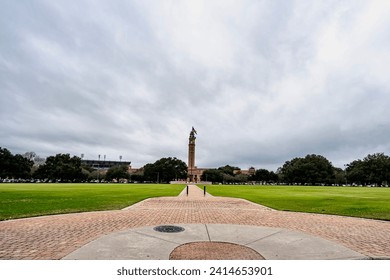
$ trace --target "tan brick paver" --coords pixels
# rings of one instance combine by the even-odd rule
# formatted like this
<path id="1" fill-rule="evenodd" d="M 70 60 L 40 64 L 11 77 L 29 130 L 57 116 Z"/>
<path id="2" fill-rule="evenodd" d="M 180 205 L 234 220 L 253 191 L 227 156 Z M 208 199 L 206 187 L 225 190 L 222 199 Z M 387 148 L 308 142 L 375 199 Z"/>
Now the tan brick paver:
<path id="1" fill-rule="evenodd" d="M 0 222 L 0 259 L 60 259 L 76 249 L 104 234 L 136 227 L 166 224 L 190 224 L 194 223 L 209 224 L 231 224 L 276 227 L 304 232 L 337 242 L 351 249 L 371 257 L 390 257 L 390 222 L 339 216 L 278 211 L 240 199 L 216 197 L 209 195 L 203 197 L 203 191 L 196 187 L 190 186 L 188 198 L 183 191 L 179 197 L 167 197 L 148 199 L 123 210 L 93 212 L 73 214 L 57 215 L 6 221 Z"/>

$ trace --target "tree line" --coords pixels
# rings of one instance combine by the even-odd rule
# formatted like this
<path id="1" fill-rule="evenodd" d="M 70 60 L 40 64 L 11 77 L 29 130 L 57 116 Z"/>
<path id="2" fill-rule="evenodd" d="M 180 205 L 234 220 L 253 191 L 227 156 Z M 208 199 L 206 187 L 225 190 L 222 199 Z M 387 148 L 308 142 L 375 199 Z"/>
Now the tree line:
<path id="1" fill-rule="evenodd" d="M 115 181 L 117 182 L 124 181 L 155 182 L 168 183 L 173 180 L 179 180 L 187 178 L 187 165 L 182 161 L 176 158 L 163 158 L 158 160 L 154 163 L 148 163 L 136 173 L 129 173 L 129 167 L 127 164 L 114 166 L 108 169 L 95 168 L 82 163 L 81 157 L 73 156 L 66 154 L 58 154 L 54 156 L 48 156 L 45 161 L 33 152 L 28 152 L 22 155 L 20 154 L 13 155 L 9 150 L 0 147 L 0 182 L 18 182 L 31 181 L 54 182 L 100 182 L 104 181 L 109 182 Z"/>
<path id="2" fill-rule="evenodd" d="M 368 154 L 364 159 L 355 160 L 346 165 L 344 169 L 333 166 L 331 162 L 322 155 L 310 154 L 302 158 L 297 157 L 287 161 L 275 172 L 264 169 L 255 170 L 251 173 L 243 172 L 240 168 L 228 165 L 213 169 L 204 170 L 201 180 L 216 183 L 238 184 L 243 183 L 273 184 L 310 185 L 362 185 L 387 186 L 390 182 L 390 157 L 382 153 Z M 122 180 L 142 182 L 150 182 L 167 183 L 174 180 L 187 180 L 187 165 L 181 160 L 174 157 L 162 158 L 153 163 L 146 164 L 135 173 L 129 173 L 128 165 L 119 165 L 103 171 L 83 164 L 81 158 L 67 154 L 59 154 L 42 159 L 33 152 L 13 155 L 9 150 L 0 147 L 0 182 L 14 180 L 37 180 L 55 182 L 63 182 L 118 181 Z"/>

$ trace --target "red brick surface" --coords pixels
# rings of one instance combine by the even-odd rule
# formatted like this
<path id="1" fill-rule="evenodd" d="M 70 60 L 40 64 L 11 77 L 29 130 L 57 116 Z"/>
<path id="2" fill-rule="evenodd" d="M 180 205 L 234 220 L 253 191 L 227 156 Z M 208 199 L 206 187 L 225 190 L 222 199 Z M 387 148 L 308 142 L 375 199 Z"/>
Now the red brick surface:
<path id="1" fill-rule="evenodd" d="M 123 210 L 94 212 L 47 216 L 33 218 L 4 221 L 0 222 L 0 259 L 59 259 L 87 243 L 105 234 L 136 227 L 166 224 L 190 224 L 194 223 L 207 224 L 235 224 L 274 227 L 290 229 L 318 236 L 341 244 L 351 249 L 371 257 L 377 257 L 390 256 L 390 222 L 356 218 L 316 214 L 277 211 L 240 199 L 226 198 L 207 196 L 203 198 L 203 191 L 195 187 L 190 187 L 190 194 L 187 198 L 184 191 L 180 197 L 171 197 L 148 199 Z"/>
<path id="2" fill-rule="evenodd" d="M 172 260 L 264 260 L 264 257 L 254 250 L 250 248 L 241 245 L 229 243 L 219 242 L 193 242 L 191 243 L 184 244 L 174 249 L 171 253 L 169 259 Z"/>

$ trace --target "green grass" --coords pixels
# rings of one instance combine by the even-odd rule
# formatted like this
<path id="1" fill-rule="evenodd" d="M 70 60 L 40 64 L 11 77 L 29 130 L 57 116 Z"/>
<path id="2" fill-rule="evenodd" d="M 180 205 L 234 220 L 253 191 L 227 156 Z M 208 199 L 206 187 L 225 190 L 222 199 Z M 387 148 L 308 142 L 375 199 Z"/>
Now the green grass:
<path id="1" fill-rule="evenodd" d="M 56 214 L 92 211 L 121 209 L 150 197 L 171 196 L 176 196 L 184 189 L 185 185 L 141 184 L 0 184 L 0 220 Z M 216 196 L 224 196 L 242 198 L 279 210 L 318 213 L 370 218 L 390 221 L 390 188 L 316 187 L 284 186 L 207 186 L 207 191 Z"/>
<path id="2" fill-rule="evenodd" d="M 122 209 L 147 198 L 165 196 L 177 196 L 183 189 L 185 185 L 141 184 L 0 184 L 0 220 L 4 220 L 27 217 L 56 214 L 104 210 Z"/>
<path id="3" fill-rule="evenodd" d="M 284 186 L 224 186 L 215 186 L 207 186 L 207 192 L 216 196 L 223 196 L 241 198 L 279 210 L 316 213 L 329 214 L 386 220 L 390 221 L 390 188 L 345 187 Z"/>

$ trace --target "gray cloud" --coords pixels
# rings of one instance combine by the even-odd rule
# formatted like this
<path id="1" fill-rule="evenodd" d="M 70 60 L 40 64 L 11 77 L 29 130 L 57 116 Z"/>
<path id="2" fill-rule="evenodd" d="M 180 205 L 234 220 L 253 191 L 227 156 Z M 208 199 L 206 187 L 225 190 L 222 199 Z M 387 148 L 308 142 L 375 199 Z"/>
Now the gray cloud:
<path id="1" fill-rule="evenodd" d="M 388 107 L 390 103 L 390 83 L 388 79 L 390 64 L 390 4 L 374 1 L 274 1 L 76 1 L 3 1 L 0 11 L 0 122 L 1 144 L 17 154 L 32 150 L 43 156 L 65 152 L 90 158 L 106 154 L 108 159 L 118 159 L 120 155 L 137 167 L 166 156 L 176 156 L 186 161 L 188 134 L 193 125 L 198 129 L 197 165 L 207 167 L 231 164 L 246 168 L 250 166 L 275 169 L 291 158 L 312 153 L 323 154 L 338 167 L 374 152 L 390 152 L 388 141 L 390 134 Z"/>

